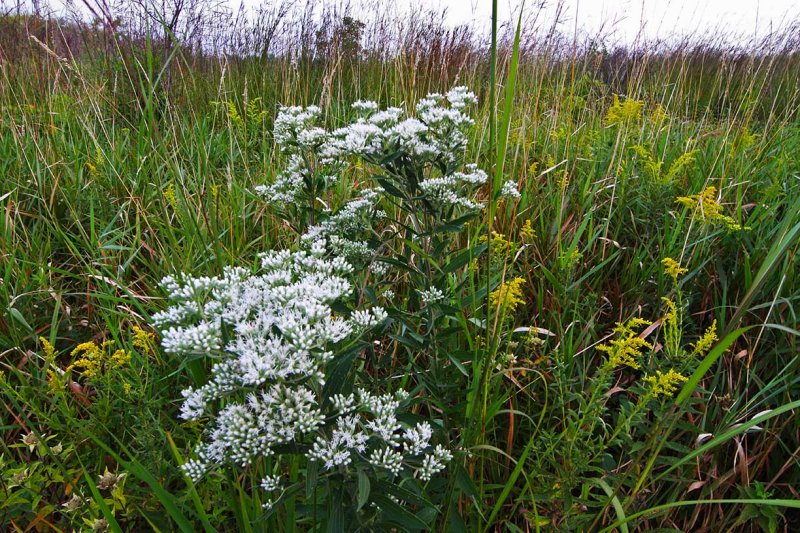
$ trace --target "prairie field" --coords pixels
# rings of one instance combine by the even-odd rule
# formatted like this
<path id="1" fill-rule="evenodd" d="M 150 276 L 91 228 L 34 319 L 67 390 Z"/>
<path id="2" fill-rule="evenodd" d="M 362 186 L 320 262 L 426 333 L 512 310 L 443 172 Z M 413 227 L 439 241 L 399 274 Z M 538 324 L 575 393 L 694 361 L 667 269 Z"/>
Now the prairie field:
<path id="1" fill-rule="evenodd" d="M 440 12 L 421 10 L 397 20 L 382 0 L 363 11 L 330 2 L 265 2 L 251 18 L 200 0 L 157 4 L 85 2 L 95 10 L 85 19 L 8 8 L 0 15 L 0 531 L 619 531 L 800 531 L 800 365 L 797 309 L 800 302 L 800 18 L 765 37 L 732 44 L 720 33 L 617 45 L 598 36 L 565 34 L 531 7 L 507 22 L 495 16 L 492 34 L 446 24 Z"/>

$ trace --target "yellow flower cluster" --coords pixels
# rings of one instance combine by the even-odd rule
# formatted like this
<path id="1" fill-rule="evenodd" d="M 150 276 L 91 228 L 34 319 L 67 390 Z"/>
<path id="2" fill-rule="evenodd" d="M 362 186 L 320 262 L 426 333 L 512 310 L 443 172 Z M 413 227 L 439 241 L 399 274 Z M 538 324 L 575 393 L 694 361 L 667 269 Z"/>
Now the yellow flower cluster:
<path id="1" fill-rule="evenodd" d="M 653 346 L 642 338 L 636 331 L 637 328 L 649 326 L 652 323 L 640 318 L 634 318 L 625 323 L 618 323 L 613 331 L 616 337 L 607 344 L 596 346 L 599 351 L 607 353 L 609 357 L 607 364 L 612 368 L 627 366 L 638 370 L 641 366 L 636 360 L 644 350 L 652 350 Z"/>
<path id="2" fill-rule="evenodd" d="M 704 356 L 712 347 L 718 339 L 717 332 L 717 322 L 715 319 L 712 324 L 698 340 L 693 346 L 693 355 Z"/>
<path id="3" fill-rule="evenodd" d="M 688 379 L 671 368 L 666 374 L 656 370 L 656 374 L 651 376 L 645 376 L 644 381 L 649 387 L 648 393 L 654 397 L 664 396 L 665 397 L 671 397 L 676 392 L 679 385 Z"/>
<path id="4" fill-rule="evenodd" d="M 107 367 L 119 368 L 129 363 L 131 358 L 130 353 L 121 349 L 115 350 L 112 355 L 107 355 L 106 350 L 114 341 L 106 341 L 100 346 L 93 342 L 89 341 L 78 345 L 71 353 L 72 357 L 79 357 L 66 370 L 80 369 L 80 375 L 86 378 L 93 378 L 102 373 L 106 360 L 108 363 Z"/>
<path id="5" fill-rule="evenodd" d="M 509 257 L 516 253 L 519 247 L 516 243 L 508 239 L 503 235 L 492 230 L 490 237 L 481 236 L 479 240 L 480 243 L 488 244 L 491 256 L 503 258 Z"/>
<path id="6" fill-rule="evenodd" d="M 133 346 L 142 350 L 146 352 L 149 351 L 151 346 L 154 341 L 154 335 L 152 332 L 148 332 L 144 330 L 138 326 L 133 326 Z"/>
<path id="7" fill-rule="evenodd" d="M 174 210 L 178 208 L 178 202 L 176 194 L 174 184 L 170 183 L 163 192 L 163 196 Z"/>
<path id="8" fill-rule="evenodd" d="M 55 349 L 53 345 L 49 341 L 43 337 L 39 337 L 39 342 L 41 343 L 43 352 L 45 357 L 49 362 L 55 359 Z"/>
<path id="9" fill-rule="evenodd" d="M 665 269 L 665 273 L 669 276 L 676 282 L 678 277 L 688 272 L 688 269 L 681 267 L 679 262 L 669 257 L 665 257 L 661 262 Z"/>
<path id="10" fill-rule="evenodd" d="M 716 186 L 707 186 L 701 193 L 684 197 L 678 197 L 676 201 L 688 208 L 694 209 L 695 212 L 699 212 L 699 218 L 703 221 L 711 224 L 724 226 L 730 231 L 737 231 L 743 229 L 734 219 L 728 216 L 723 213 L 723 207 L 716 198 L 717 194 Z M 750 229 L 745 226 L 745 230 Z"/>
<path id="11" fill-rule="evenodd" d="M 520 237 L 526 242 L 531 242 L 535 239 L 536 235 L 536 231 L 532 227 L 532 223 L 530 219 L 527 219 L 520 230 Z"/>
<path id="12" fill-rule="evenodd" d="M 612 106 L 610 107 L 604 120 L 606 125 L 611 125 L 629 122 L 630 121 L 640 121 L 641 115 L 644 102 L 635 99 L 627 98 L 621 102 L 618 95 L 614 93 Z"/>
<path id="13" fill-rule="evenodd" d="M 489 294 L 489 299 L 490 305 L 501 308 L 505 310 L 511 311 L 515 310 L 518 305 L 524 304 L 525 300 L 522 296 L 522 291 L 521 287 L 525 282 L 524 278 L 517 277 L 505 283 L 501 284 L 499 288 Z"/>

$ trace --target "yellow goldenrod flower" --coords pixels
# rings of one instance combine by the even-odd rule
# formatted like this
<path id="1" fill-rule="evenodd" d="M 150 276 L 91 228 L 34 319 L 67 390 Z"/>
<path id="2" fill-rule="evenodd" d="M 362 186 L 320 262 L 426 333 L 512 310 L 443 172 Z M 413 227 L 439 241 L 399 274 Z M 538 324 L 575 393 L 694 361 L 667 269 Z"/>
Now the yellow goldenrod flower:
<path id="1" fill-rule="evenodd" d="M 479 240 L 480 243 L 488 243 L 491 255 L 496 257 L 505 258 L 511 256 L 516 253 L 518 249 L 518 245 L 501 234 L 494 231 L 491 231 L 491 237 L 481 236 Z"/>
<path id="2" fill-rule="evenodd" d="M 173 209 L 177 209 L 178 205 L 178 202 L 175 190 L 174 185 L 170 183 L 163 192 L 163 196 L 167 201 Z"/>
<path id="3" fill-rule="evenodd" d="M 130 362 L 131 357 L 130 352 L 127 352 L 121 349 L 114 352 L 110 359 L 116 369 L 123 366 Z"/>
<path id="4" fill-rule="evenodd" d="M 90 378 L 97 376 L 101 372 L 104 355 L 102 349 L 93 342 L 89 341 L 78 345 L 71 353 L 72 357 L 82 356 L 71 364 L 66 370 L 70 370 L 74 368 L 83 369 L 80 373 L 83 377 Z"/>
<path id="5" fill-rule="evenodd" d="M 41 343 L 43 352 L 46 360 L 51 361 L 55 359 L 55 349 L 53 345 L 49 341 L 43 337 L 39 337 L 39 342 Z"/>
<path id="6" fill-rule="evenodd" d="M 570 269 L 580 263 L 584 255 L 575 249 L 568 253 L 566 252 L 561 254 L 560 258 L 563 268 Z"/>
<path id="7" fill-rule="evenodd" d="M 716 328 L 717 328 L 717 322 L 715 319 L 712 324 L 698 340 L 693 346 L 693 355 L 704 356 L 712 347 L 718 339 Z"/>
<path id="8" fill-rule="evenodd" d="M 536 232 L 532 227 L 532 223 L 530 219 L 525 221 L 523 226 L 520 230 L 520 235 L 524 242 L 530 242 L 534 240 L 536 236 Z"/>
<path id="9" fill-rule="evenodd" d="M 662 396 L 667 397 L 671 397 L 677 390 L 679 384 L 687 381 L 687 378 L 671 369 L 666 374 L 656 370 L 656 375 L 650 376 L 645 376 L 644 382 L 649 385 L 649 389 L 648 394 L 654 397 Z"/>
<path id="10" fill-rule="evenodd" d="M 665 269 L 665 273 L 669 276 L 676 282 L 677 282 L 678 277 L 686 273 L 688 273 L 688 269 L 681 267 L 679 262 L 669 257 L 665 257 L 661 262 Z"/>
<path id="11" fill-rule="evenodd" d="M 621 103 L 618 95 L 614 93 L 612 106 L 610 107 L 604 120 L 606 125 L 611 125 L 629 122 L 630 121 L 637 121 L 641 119 L 641 114 L 644 103 L 643 101 L 627 98 Z"/>
<path id="12" fill-rule="evenodd" d="M 125 396 L 129 395 L 131 390 L 131 386 L 130 383 L 125 382 L 123 385 L 123 392 Z"/>
<path id="13" fill-rule="evenodd" d="M 524 304 L 521 287 L 526 281 L 522 278 L 517 277 L 507 282 L 502 284 L 494 291 L 489 294 L 489 299 L 490 305 L 504 309 L 512 312 L 519 304 Z"/>
<path id="14" fill-rule="evenodd" d="M 694 209 L 701 220 L 710 224 L 724 226 L 730 231 L 736 231 L 744 229 L 732 217 L 728 216 L 723 213 L 723 207 L 718 201 L 716 197 L 716 187 L 712 186 L 707 186 L 701 193 L 684 197 L 678 197 L 676 201 L 688 208 Z M 745 230 L 750 229 L 745 226 Z"/>
<path id="15" fill-rule="evenodd" d="M 607 353 L 609 357 L 607 364 L 612 368 L 617 368 L 623 366 L 627 366 L 636 369 L 641 367 L 636 360 L 642 353 L 645 349 L 652 350 L 653 346 L 642 338 L 636 331 L 637 328 L 651 325 L 651 323 L 643 319 L 638 318 L 634 318 L 625 323 L 618 323 L 613 331 L 617 338 L 611 340 L 608 344 L 604 344 L 597 346 L 597 350 Z"/>
<path id="16" fill-rule="evenodd" d="M 52 393 L 56 393 L 60 390 L 62 386 L 60 382 L 58 374 L 54 371 L 50 369 L 46 369 L 46 373 L 48 377 L 48 392 Z"/>
<path id="17" fill-rule="evenodd" d="M 148 332 L 144 330 L 138 326 L 133 326 L 133 346 L 140 349 L 144 351 L 149 351 L 150 347 L 154 341 L 154 335 L 152 332 Z"/>

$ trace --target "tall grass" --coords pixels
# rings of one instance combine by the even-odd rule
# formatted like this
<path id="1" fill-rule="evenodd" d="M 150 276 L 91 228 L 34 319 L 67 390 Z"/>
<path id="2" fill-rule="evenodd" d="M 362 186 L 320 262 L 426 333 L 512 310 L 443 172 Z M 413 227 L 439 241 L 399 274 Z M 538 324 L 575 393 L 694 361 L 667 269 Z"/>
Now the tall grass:
<path id="1" fill-rule="evenodd" d="M 351 101 L 366 97 L 393 106 L 463 83 L 481 97 L 469 156 L 494 177 L 494 186 L 513 178 L 523 197 L 491 206 L 486 224 L 461 238 L 473 245 L 491 230 L 520 245 L 517 258 L 499 255 L 498 278 L 523 277 L 525 305 L 513 315 L 464 316 L 441 390 L 441 408 L 465 423 L 460 444 L 470 454 L 452 473 L 449 503 L 436 527 L 473 530 L 630 529 L 730 530 L 797 530 L 800 439 L 795 415 L 800 387 L 797 364 L 798 234 L 800 223 L 800 49 L 795 26 L 735 49 L 717 35 L 606 50 L 597 37 L 581 42 L 560 34 L 534 10 L 497 29 L 494 46 L 468 28 L 448 28 L 436 13 L 417 13 L 398 21 L 380 1 L 361 27 L 347 7 L 325 8 L 320 15 L 267 8 L 253 24 L 234 17 L 168 48 L 161 29 L 131 15 L 121 28 L 29 15 L 0 16 L 0 363 L 2 390 L 0 523 L 12 530 L 67 526 L 61 505 L 78 485 L 86 487 L 87 517 L 104 518 L 120 530 L 270 530 L 295 527 L 291 505 L 266 523 L 254 521 L 242 479 L 208 488 L 187 486 L 176 467 L 198 438 L 197 428 L 176 422 L 178 391 L 205 369 L 134 345 L 131 331 L 164 305 L 156 284 L 167 273 L 215 274 L 271 248 L 291 244 L 292 234 L 252 190 L 271 179 L 282 163 L 270 130 L 278 104 L 327 105 L 329 127 L 345 122 Z M 723 340 L 701 360 L 677 396 L 646 417 L 632 414 L 637 376 L 615 373 L 613 385 L 597 403 L 617 426 L 597 428 L 588 401 L 604 356 L 595 346 L 608 341 L 613 325 L 638 315 L 655 321 L 664 315 L 663 295 L 684 295 L 682 335 L 688 347 L 716 320 Z M 55 347 L 54 361 L 64 369 L 79 342 L 112 340 L 132 352 L 131 371 L 112 376 L 104 389 L 72 384 L 58 395 L 50 387 L 42 336 Z M 716 186 L 724 211 L 747 230 L 710 227 L 674 200 Z M 498 332 L 507 324 L 540 332 L 515 362 L 499 363 Z M 95 486 L 105 468 L 127 472 L 123 502 Z M 615 123 L 608 115 L 616 94 L 621 103 L 640 101 L 643 110 Z M 660 265 L 665 256 L 676 259 L 689 270 L 674 287 Z M 338 206 L 364 176 L 355 169 L 331 199 Z M 655 361 L 666 350 L 662 327 L 651 331 Z M 48 444 L 36 453 L 20 442 L 31 431 Z M 475 279 L 474 293 L 481 302 L 492 288 Z M 28 463 L 28 486 L 10 479 Z M 536 236 L 526 238 L 519 232 L 528 219 Z M 668 177 L 670 166 L 682 157 L 688 162 Z M 57 442 L 67 451 L 51 453 Z"/>

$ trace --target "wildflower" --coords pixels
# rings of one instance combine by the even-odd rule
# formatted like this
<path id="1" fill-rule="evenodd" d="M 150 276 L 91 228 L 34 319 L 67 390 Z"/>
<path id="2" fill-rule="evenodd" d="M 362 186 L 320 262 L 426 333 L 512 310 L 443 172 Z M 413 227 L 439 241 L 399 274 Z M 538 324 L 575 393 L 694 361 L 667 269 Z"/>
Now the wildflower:
<path id="1" fill-rule="evenodd" d="M 429 423 L 425 422 L 422 422 L 415 427 L 407 429 L 404 434 L 406 452 L 412 455 L 419 455 L 423 450 L 429 446 L 429 442 L 432 435 L 432 429 Z"/>
<path id="2" fill-rule="evenodd" d="M 443 301 L 445 297 L 444 293 L 439 289 L 435 287 L 430 287 L 426 290 L 420 290 L 418 291 L 424 305 L 427 306 Z"/>
<path id="3" fill-rule="evenodd" d="M 176 194 L 174 184 L 170 183 L 163 192 L 163 196 L 174 210 L 177 210 L 178 206 L 178 202 Z"/>
<path id="4" fill-rule="evenodd" d="M 30 452 L 34 451 L 39 444 L 39 440 L 37 436 L 32 432 L 30 432 L 23 436 L 21 440 L 24 445 L 28 446 Z"/>
<path id="5" fill-rule="evenodd" d="M 398 475 L 401 470 L 403 455 L 388 446 L 382 449 L 375 449 L 369 459 L 370 463 L 377 467 L 383 468 L 390 471 L 394 476 Z"/>
<path id="6" fill-rule="evenodd" d="M 103 533 L 107 532 L 109 528 L 109 522 L 105 519 L 95 519 L 92 523 L 92 533 Z"/>
<path id="7" fill-rule="evenodd" d="M 503 183 L 500 193 L 500 198 L 520 198 L 521 196 L 516 184 L 513 180 L 509 180 Z"/>
<path id="8" fill-rule="evenodd" d="M 530 219 L 527 219 L 520 230 L 520 235 L 523 240 L 527 242 L 531 242 L 535 239 L 536 235 L 536 231 L 532 227 L 532 223 Z"/>
<path id="9" fill-rule="evenodd" d="M 61 504 L 67 512 L 74 512 L 81 508 L 84 504 L 84 499 L 77 494 L 73 494 L 71 498 L 67 501 Z"/>
<path id="10" fill-rule="evenodd" d="M 97 487 L 102 490 L 111 490 L 115 489 L 119 481 L 124 478 L 125 474 L 117 474 L 110 472 L 107 467 L 103 474 L 99 476 Z"/>
<path id="11" fill-rule="evenodd" d="M 699 213 L 699 219 L 713 225 L 720 225 L 731 231 L 738 231 L 743 229 L 733 218 L 724 214 L 722 205 L 718 202 L 717 197 L 716 187 L 712 186 L 707 186 L 701 193 L 684 197 L 678 197 L 676 201 L 688 208 L 693 209 L 695 213 Z M 750 228 L 746 227 L 744 229 L 747 230 Z"/>
<path id="12" fill-rule="evenodd" d="M 635 329 L 644 326 L 649 326 L 651 322 L 638 318 L 634 318 L 625 323 L 617 323 L 613 331 L 616 338 L 612 340 L 607 344 L 598 345 L 597 350 L 607 353 L 609 357 L 607 364 L 610 368 L 615 368 L 626 366 L 638 370 L 641 366 L 636 360 L 642 353 L 644 349 L 652 350 L 653 346 L 636 333 Z"/>
<path id="13" fill-rule="evenodd" d="M 43 337 L 39 337 L 39 341 L 42 346 L 42 349 L 46 360 L 51 361 L 55 359 L 55 349 L 53 345 L 49 341 Z"/>
<path id="14" fill-rule="evenodd" d="M 572 249 L 561 254 L 560 259 L 564 269 L 570 269 L 579 264 L 583 258 L 583 254 L 576 249 Z"/>
<path id="15" fill-rule="evenodd" d="M 704 356 L 712 347 L 717 340 L 718 342 L 717 329 L 717 322 L 715 319 L 711 325 L 698 340 L 693 346 L 693 355 L 700 356 Z"/>
<path id="16" fill-rule="evenodd" d="M 518 277 L 502 284 L 495 290 L 489 293 L 489 301 L 490 305 L 509 311 L 514 311 L 518 305 L 525 303 L 522 293 L 521 287 L 526 281 L 522 278 Z"/>
<path id="17" fill-rule="evenodd" d="M 276 475 L 270 475 L 272 476 L 267 476 L 262 479 L 260 484 L 261 488 L 267 492 L 275 491 L 281 488 L 281 481 L 280 476 Z"/>
<path id="18" fill-rule="evenodd" d="M 488 243 L 490 255 L 498 258 L 502 261 L 509 257 L 514 255 L 519 249 L 519 245 L 508 239 L 503 235 L 497 232 L 492 231 L 489 238 L 485 236 L 481 236 L 479 240 L 480 243 Z"/>
<path id="19" fill-rule="evenodd" d="M 130 362 L 131 358 L 131 353 L 124 350 L 120 349 L 115 351 L 110 360 L 114 367 L 117 368 L 124 366 Z"/>
<path id="20" fill-rule="evenodd" d="M 663 373 L 657 370 L 655 375 L 645 376 L 644 381 L 649 387 L 648 394 L 654 397 L 664 396 L 665 397 L 671 397 L 677 390 L 680 383 L 687 381 L 687 378 L 671 369 L 667 373 Z"/>
<path id="21" fill-rule="evenodd" d="M 626 123 L 632 121 L 637 121 L 641 119 L 641 113 L 644 103 L 641 101 L 630 98 L 626 98 L 622 103 L 618 94 L 613 94 L 613 104 L 609 109 L 604 120 L 605 124 L 608 126 L 616 124 Z"/>
<path id="22" fill-rule="evenodd" d="M 683 353 L 681 346 L 681 320 L 678 306 L 670 298 L 664 297 L 662 299 L 665 303 L 667 307 L 667 311 L 664 316 L 663 323 L 666 353 L 671 356 L 677 356 Z"/>
<path id="23" fill-rule="evenodd" d="M 93 342 L 89 341 L 78 345 L 71 353 L 72 357 L 82 356 L 73 362 L 67 369 L 79 368 L 83 369 L 80 373 L 83 377 L 90 378 L 96 377 L 101 371 L 104 357 L 102 349 Z"/>
<path id="24" fill-rule="evenodd" d="M 674 282 L 677 282 L 678 277 L 688 272 L 688 269 L 681 267 L 679 262 L 669 257 L 665 257 L 661 262 L 664 267 L 666 274 L 672 278 Z"/>
<path id="25" fill-rule="evenodd" d="M 133 346 L 145 352 L 150 350 L 151 343 L 155 342 L 154 341 L 154 335 L 152 332 L 148 332 L 144 330 L 138 326 L 133 326 Z"/>
<path id="26" fill-rule="evenodd" d="M 425 456 L 422 466 L 418 472 L 418 475 L 421 480 L 427 482 L 432 478 L 432 475 L 439 472 L 445 468 L 447 462 L 452 461 L 452 453 L 440 445 L 437 445 L 433 452 Z"/>

